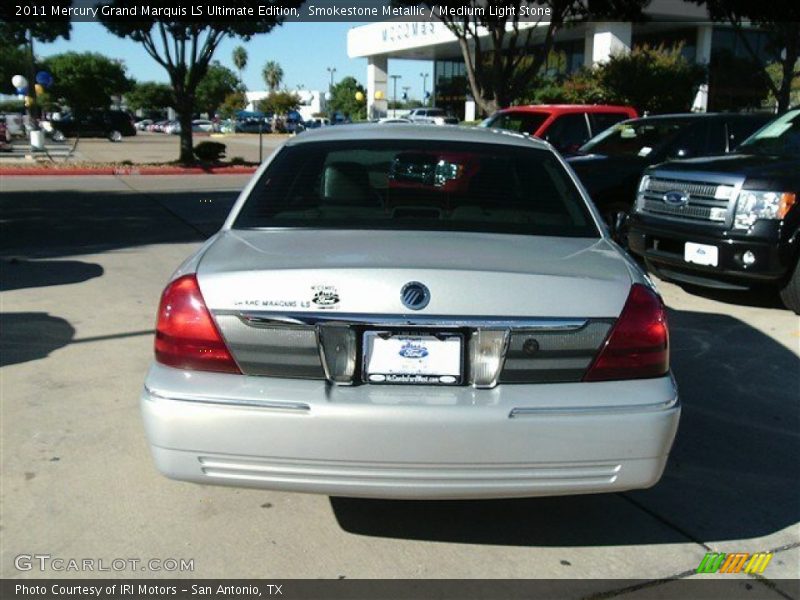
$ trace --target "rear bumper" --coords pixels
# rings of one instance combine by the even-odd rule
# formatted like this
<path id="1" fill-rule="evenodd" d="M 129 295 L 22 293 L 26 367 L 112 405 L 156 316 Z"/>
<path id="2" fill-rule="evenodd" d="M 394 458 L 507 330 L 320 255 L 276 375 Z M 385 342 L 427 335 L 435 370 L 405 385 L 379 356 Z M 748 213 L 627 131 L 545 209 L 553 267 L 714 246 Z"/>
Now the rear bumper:
<path id="1" fill-rule="evenodd" d="M 186 372 L 157 365 L 152 366 L 140 401 L 146 430 L 157 468 L 170 478 L 195 482 L 347 496 L 394 498 L 488 498 L 609 492 L 653 486 L 661 477 L 681 414 L 673 378 L 669 377 L 639 381 L 532 385 L 502 385 L 492 389 L 387 386 L 331 387 L 322 382 Z"/>

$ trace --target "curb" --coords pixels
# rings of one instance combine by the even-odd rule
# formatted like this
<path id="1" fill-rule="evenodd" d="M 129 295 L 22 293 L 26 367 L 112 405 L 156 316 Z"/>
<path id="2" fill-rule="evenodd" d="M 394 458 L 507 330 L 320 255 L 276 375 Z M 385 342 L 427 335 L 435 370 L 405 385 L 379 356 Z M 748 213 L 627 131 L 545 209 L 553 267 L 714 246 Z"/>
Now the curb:
<path id="1" fill-rule="evenodd" d="M 241 167 L 214 167 L 206 169 L 200 168 L 188 168 L 174 167 L 166 168 L 144 167 L 132 167 L 84 168 L 79 167 L 62 169 L 32 168 L 0 168 L 0 176 L 79 176 L 96 175 L 117 176 L 140 175 L 186 175 L 201 174 L 228 175 L 251 174 L 256 171 L 257 167 L 239 166 Z"/>

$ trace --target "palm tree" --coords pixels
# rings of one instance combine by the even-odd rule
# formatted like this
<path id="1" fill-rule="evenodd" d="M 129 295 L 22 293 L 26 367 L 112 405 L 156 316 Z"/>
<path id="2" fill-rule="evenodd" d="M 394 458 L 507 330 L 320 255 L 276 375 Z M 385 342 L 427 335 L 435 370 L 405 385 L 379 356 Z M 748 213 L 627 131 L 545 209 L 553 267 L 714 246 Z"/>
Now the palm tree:
<path id="1" fill-rule="evenodd" d="M 274 61 L 268 61 L 263 68 L 262 75 L 265 82 L 270 91 L 273 92 L 277 90 L 283 81 L 284 72 L 280 65 Z"/>
<path id="2" fill-rule="evenodd" d="M 247 52 L 243 46 L 238 46 L 233 50 L 232 57 L 235 68 L 239 71 L 239 79 L 244 87 L 243 76 L 243 71 L 247 64 L 248 60 L 248 56 Z"/>

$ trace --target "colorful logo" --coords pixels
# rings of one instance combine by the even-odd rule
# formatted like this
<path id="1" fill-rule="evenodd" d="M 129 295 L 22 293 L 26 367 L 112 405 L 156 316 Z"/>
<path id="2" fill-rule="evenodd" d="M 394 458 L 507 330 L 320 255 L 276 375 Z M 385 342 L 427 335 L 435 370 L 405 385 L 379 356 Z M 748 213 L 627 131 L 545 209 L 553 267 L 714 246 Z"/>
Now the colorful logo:
<path id="1" fill-rule="evenodd" d="M 762 574 L 773 557 L 773 553 L 761 552 L 751 554 L 742 552 L 740 553 L 707 553 L 701 561 L 696 571 L 701 574 L 720 573 L 730 574 L 743 572 L 750 574 Z"/>

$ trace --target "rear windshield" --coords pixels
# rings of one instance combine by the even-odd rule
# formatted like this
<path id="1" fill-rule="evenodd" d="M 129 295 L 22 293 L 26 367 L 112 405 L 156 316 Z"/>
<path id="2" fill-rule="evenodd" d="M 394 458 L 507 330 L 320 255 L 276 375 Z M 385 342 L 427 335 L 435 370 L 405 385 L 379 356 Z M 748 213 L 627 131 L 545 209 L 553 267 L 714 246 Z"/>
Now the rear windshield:
<path id="1" fill-rule="evenodd" d="M 552 152 L 540 149 L 486 144 L 481 145 L 404 140 L 305 143 L 286 147 L 276 156 L 251 193 L 234 223 L 234 228 L 289 227 L 340 229 L 385 229 L 483 232 L 581 237 L 598 237 L 599 233 L 578 190 Z"/>
<path id="2" fill-rule="evenodd" d="M 629 121 L 621 123 L 606 130 L 579 148 L 581 153 L 614 156 L 637 156 L 644 157 L 656 152 L 676 139 L 682 130 L 693 123 L 687 119 L 670 120 L 662 119 L 645 119 L 637 121 Z"/>

